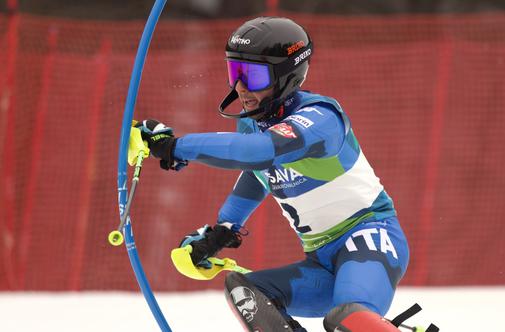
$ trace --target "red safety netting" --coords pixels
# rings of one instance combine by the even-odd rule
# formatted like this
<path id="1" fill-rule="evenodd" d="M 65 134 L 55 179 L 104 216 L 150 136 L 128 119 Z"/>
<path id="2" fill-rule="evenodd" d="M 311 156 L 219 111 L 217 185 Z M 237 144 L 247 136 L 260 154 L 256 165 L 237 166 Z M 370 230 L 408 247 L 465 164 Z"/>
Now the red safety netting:
<path id="1" fill-rule="evenodd" d="M 505 163 L 504 135 L 505 117 L 505 15 L 478 14 L 472 15 L 375 17 L 291 16 L 308 29 L 316 46 L 309 76 L 304 88 L 337 98 L 351 117 L 359 142 L 394 200 L 402 225 L 410 241 L 411 263 L 402 285 L 432 285 L 505 284 L 505 248 L 502 203 L 505 192 L 505 178 L 500 167 Z M 119 222 L 116 185 L 117 155 L 122 114 L 133 61 L 144 22 L 96 22 L 0 15 L 0 279 L 0 290 L 21 290 L 138 289 L 124 248 L 111 248 L 106 236 Z M 243 19 L 216 21 L 160 21 L 148 55 L 134 118 L 155 117 L 174 127 L 177 133 L 234 130 L 234 122 L 220 117 L 215 109 L 227 91 L 223 47 L 229 34 Z M 169 253 L 184 235 L 206 223 L 213 224 L 218 210 L 239 173 L 209 168 L 195 163 L 179 174 L 161 172 L 155 161 L 147 160 L 131 213 L 136 242 L 148 278 L 155 290 L 167 291 L 222 287 L 222 275 L 211 282 L 196 282 L 180 276 L 171 264 Z M 275 202 L 269 198 L 247 223 L 250 233 L 240 250 L 224 250 L 222 255 L 235 257 L 241 265 L 256 269 L 283 265 L 302 258 L 302 250 Z"/>

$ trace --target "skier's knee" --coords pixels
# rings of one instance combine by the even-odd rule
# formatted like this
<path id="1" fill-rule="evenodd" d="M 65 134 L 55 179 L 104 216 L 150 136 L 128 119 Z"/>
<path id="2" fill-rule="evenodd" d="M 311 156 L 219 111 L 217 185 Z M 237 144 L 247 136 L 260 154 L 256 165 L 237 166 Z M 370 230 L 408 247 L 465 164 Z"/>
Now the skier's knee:
<path id="1" fill-rule="evenodd" d="M 226 276 L 225 283 L 225 292 L 227 300 L 230 305 L 234 310 L 244 327 L 249 331 L 264 331 L 303 332 L 307 332 L 300 325 L 283 311 L 279 310 L 274 300 L 269 299 L 242 274 L 235 272 L 231 272 Z"/>
<path id="2" fill-rule="evenodd" d="M 343 304 L 331 310 L 324 318 L 323 323 L 325 330 L 329 332 L 340 331 L 351 332 L 366 332 L 370 331 L 385 332 L 396 332 L 400 331 L 399 329 L 378 314 L 370 310 L 361 304 L 353 303 Z"/>

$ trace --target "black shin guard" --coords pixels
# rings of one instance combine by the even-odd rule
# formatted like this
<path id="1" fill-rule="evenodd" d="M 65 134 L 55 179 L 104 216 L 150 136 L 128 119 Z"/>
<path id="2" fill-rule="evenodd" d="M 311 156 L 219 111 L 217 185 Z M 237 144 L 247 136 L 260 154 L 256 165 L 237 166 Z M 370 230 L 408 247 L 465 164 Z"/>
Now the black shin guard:
<path id="1" fill-rule="evenodd" d="M 243 274 L 235 272 L 230 272 L 227 276 L 225 282 L 225 289 L 226 297 L 230 306 L 231 306 L 244 327 L 251 332 L 299 332 L 306 331 L 296 321 L 292 320 L 286 319 L 277 308 L 274 303 L 270 300 L 249 281 Z"/>

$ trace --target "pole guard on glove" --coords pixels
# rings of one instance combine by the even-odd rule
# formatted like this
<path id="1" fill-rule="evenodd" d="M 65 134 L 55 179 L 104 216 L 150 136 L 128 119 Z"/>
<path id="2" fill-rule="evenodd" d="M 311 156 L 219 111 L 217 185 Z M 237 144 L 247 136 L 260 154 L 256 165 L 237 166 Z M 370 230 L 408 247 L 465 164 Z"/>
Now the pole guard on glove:
<path id="1" fill-rule="evenodd" d="M 128 164 L 131 166 L 135 166 L 137 162 L 137 159 L 142 151 L 144 156 L 149 156 L 150 152 L 147 142 L 142 140 L 141 132 L 139 128 L 135 127 L 131 127 L 130 136 L 128 148 Z M 133 125 L 137 124 L 135 120 Z"/>
<path id="2" fill-rule="evenodd" d="M 233 271 L 245 274 L 252 271 L 237 265 L 235 260 L 228 258 L 223 258 L 221 259 L 214 257 L 207 258 L 211 265 L 209 268 L 199 267 L 194 265 L 190 255 L 193 249 L 190 245 L 184 246 L 186 247 L 173 249 L 171 253 L 171 258 L 174 265 L 180 273 L 192 279 L 199 280 L 211 280 L 218 274 L 223 271 Z"/>

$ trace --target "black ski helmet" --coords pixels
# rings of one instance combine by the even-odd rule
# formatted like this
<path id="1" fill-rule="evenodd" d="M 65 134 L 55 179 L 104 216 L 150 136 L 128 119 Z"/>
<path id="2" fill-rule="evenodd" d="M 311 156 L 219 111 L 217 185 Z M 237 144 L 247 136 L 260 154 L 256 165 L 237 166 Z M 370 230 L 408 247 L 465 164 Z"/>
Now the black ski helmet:
<path id="1" fill-rule="evenodd" d="M 235 89 L 236 81 L 230 92 L 220 104 L 219 111 L 222 116 L 232 118 L 243 118 L 264 113 L 262 118 L 267 118 L 273 115 L 288 96 L 298 89 L 305 79 L 308 69 L 308 61 L 312 53 L 312 42 L 304 28 L 288 18 L 276 17 L 259 17 L 245 23 L 232 33 L 227 42 L 226 49 L 226 60 L 235 60 L 265 64 L 269 66 L 273 89 L 273 96 L 262 100 L 258 108 L 251 111 L 244 111 L 238 114 L 225 113 L 224 109 L 239 97 Z"/>

